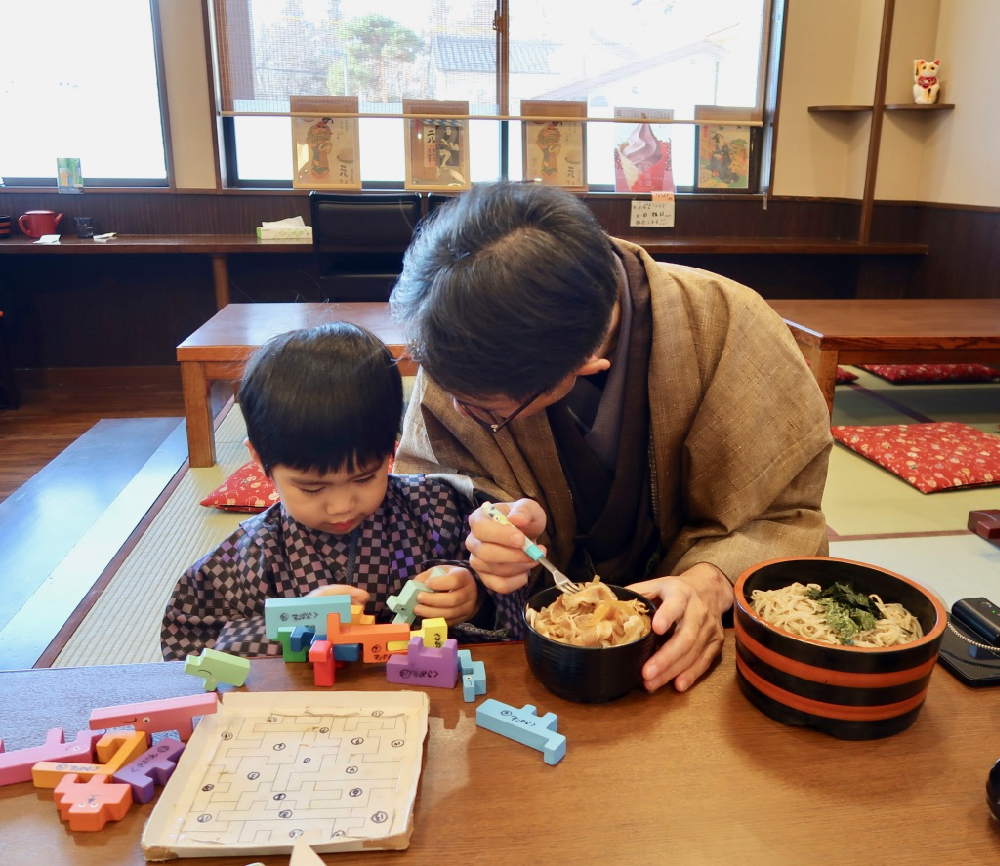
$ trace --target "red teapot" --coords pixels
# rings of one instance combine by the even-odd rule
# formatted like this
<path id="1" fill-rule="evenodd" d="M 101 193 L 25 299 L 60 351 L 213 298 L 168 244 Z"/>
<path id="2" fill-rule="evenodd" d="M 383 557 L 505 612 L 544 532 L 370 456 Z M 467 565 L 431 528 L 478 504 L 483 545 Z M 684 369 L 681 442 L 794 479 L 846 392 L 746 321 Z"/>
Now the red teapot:
<path id="1" fill-rule="evenodd" d="M 58 225 L 62 218 L 63 214 L 56 215 L 54 211 L 48 210 L 33 210 L 25 213 L 19 218 L 18 223 L 23 233 L 28 236 L 38 238 L 47 234 L 55 234 Z"/>

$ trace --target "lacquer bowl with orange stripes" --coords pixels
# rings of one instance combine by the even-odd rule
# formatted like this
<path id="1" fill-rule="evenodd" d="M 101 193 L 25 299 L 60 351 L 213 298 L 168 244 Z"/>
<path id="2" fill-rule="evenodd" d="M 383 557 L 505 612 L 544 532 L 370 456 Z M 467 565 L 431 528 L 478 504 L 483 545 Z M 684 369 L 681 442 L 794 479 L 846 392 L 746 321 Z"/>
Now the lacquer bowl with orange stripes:
<path id="1" fill-rule="evenodd" d="M 873 565 L 837 558 L 812 557 L 775 559 L 760 563 L 744 572 L 736 582 L 734 615 L 737 679 L 743 694 L 768 717 L 788 725 L 811 727 L 839 738 L 855 740 L 875 739 L 898 733 L 914 723 L 925 700 L 948 617 L 942 604 L 930 591 L 903 576 Z M 856 591 L 880 596 L 884 602 L 899 602 L 920 621 L 925 637 L 907 644 L 874 648 L 837 645 L 795 636 L 763 620 L 750 605 L 753 590 L 776 590 L 796 582 L 818 584 L 824 588 L 836 582 L 849 583 Z"/>

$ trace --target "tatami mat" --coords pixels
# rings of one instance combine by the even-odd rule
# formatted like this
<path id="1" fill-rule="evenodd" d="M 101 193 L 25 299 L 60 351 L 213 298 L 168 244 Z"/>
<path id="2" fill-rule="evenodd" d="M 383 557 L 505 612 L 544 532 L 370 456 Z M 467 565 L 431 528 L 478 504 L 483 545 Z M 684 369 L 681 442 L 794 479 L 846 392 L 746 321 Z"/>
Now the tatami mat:
<path id="1" fill-rule="evenodd" d="M 957 599 L 965 597 L 999 598 L 998 581 L 1000 577 L 1000 548 L 971 533 L 961 535 L 914 538 L 901 538 L 846 541 L 831 541 L 830 552 L 831 556 L 877 565 L 907 577 L 931 589 L 949 609 Z"/>
<path id="2" fill-rule="evenodd" d="M 126 664 L 160 661 L 159 629 L 166 603 L 178 578 L 197 558 L 217 546 L 248 515 L 205 508 L 198 503 L 230 474 L 250 458 L 244 445 L 245 427 L 238 407 L 233 407 L 216 433 L 218 461 L 215 467 L 189 470 L 107 586 L 103 594 L 68 641 L 52 666 L 65 667 L 118 663 Z"/>
<path id="3" fill-rule="evenodd" d="M 842 445 L 835 442 L 823 502 L 828 525 L 838 535 L 865 535 L 924 532 L 966 529 L 969 511 L 996 507 L 1000 497 L 1000 487 L 994 486 L 953 490 L 924 494 L 901 479 Z M 897 396 L 900 391 L 917 387 L 907 398 L 907 406 L 935 421 L 962 421 L 986 432 L 997 434 L 1000 420 L 1000 391 L 993 385 L 894 386 L 858 368 L 850 368 L 864 385 L 861 389 L 841 386 L 836 389 L 832 424 L 872 426 L 920 423 L 878 398 L 877 391 L 900 403 Z M 940 389 L 939 393 L 927 393 L 930 388 Z M 986 411 L 993 400 L 992 411 Z"/>

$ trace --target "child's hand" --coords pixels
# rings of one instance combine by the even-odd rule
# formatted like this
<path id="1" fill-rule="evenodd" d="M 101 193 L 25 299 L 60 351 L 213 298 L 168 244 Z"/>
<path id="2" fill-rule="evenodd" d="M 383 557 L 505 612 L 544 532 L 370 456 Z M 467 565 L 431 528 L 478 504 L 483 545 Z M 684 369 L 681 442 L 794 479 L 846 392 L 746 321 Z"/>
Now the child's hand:
<path id="1" fill-rule="evenodd" d="M 443 617 L 450 626 L 467 620 L 476 612 L 477 586 L 472 573 L 466 568 L 450 565 L 441 565 L 422 573 L 414 578 L 434 592 L 423 592 L 418 595 L 418 603 L 414 608 L 414 613 L 422 619 Z"/>
<path id="2" fill-rule="evenodd" d="M 315 596 L 347 594 L 351 595 L 351 604 L 363 605 L 369 600 L 370 596 L 368 592 L 358 587 L 348 585 L 336 584 L 331 584 L 326 586 L 320 587 L 308 593 L 308 597 Z"/>

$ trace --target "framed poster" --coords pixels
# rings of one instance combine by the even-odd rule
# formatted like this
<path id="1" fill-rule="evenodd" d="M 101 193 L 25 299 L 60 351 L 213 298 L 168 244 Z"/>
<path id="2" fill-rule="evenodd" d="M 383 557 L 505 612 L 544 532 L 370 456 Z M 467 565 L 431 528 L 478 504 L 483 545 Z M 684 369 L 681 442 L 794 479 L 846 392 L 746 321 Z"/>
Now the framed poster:
<path id="1" fill-rule="evenodd" d="M 356 97 L 314 96 L 291 96 L 290 103 L 291 112 L 316 111 L 316 116 L 292 118 L 293 164 L 293 188 L 318 189 L 360 189 L 358 118 L 353 116 L 337 116 L 358 114 L 358 101 Z"/>
<path id="2" fill-rule="evenodd" d="M 543 120 L 536 121 L 524 119 L 522 123 L 522 162 L 523 178 L 582 192 L 587 189 L 586 155 L 586 122 Z M 587 117 L 587 103 L 583 101 L 538 101 L 521 101 L 520 113 L 522 117 Z"/>
<path id="3" fill-rule="evenodd" d="M 672 171 L 672 146 L 668 125 L 643 122 L 649 119 L 673 119 L 673 109 L 655 109 L 616 107 L 613 114 L 617 118 L 633 118 L 640 122 L 635 127 L 624 124 L 614 124 L 616 144 L 614 154 L 616 192 L 649 193 L 654 191 L 675 192 L 675 184 Z"/>
<path id="4" fill-rule="evenodd" d="M 467 120 L 447 115 L 468 115 L 469 105 L 468 101 L 443 101 L 403 99 L 403 114 L 416 114 L 424 117 L 406 120 L 406 173 L 403 188 L 418 190 L 462 190 L 471 188 Z"/>
<path id="5" fill-rule="evenodd" d="M 733 192 L 750 192 L 755 183 L 755 126 L 712 124 L 712 120 L 748 119 L 752 109 L 746 108 L 718 106 L 695 106 L 695 119 L 701 121 L 696 127 L 694 190 L 722 193 Z"/>

